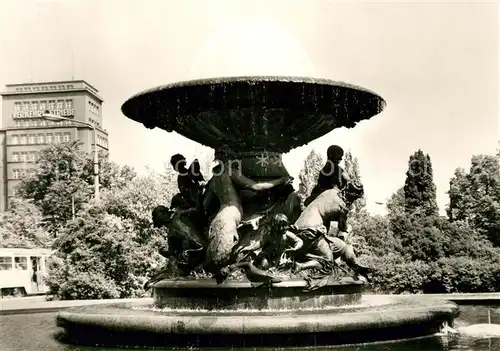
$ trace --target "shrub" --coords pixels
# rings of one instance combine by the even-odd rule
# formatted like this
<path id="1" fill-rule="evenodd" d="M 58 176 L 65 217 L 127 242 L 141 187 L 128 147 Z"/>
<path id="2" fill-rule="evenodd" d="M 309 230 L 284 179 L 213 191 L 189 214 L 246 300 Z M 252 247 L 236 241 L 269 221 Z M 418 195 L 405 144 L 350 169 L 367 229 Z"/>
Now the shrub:
<path id="1" fill-rule="evenodd" d="M 468 257 L 452 257 L 450 258 L 443 258 L 439 260 L 431 265 L 431 273 L 429 277 L 429 281 L 424 290 L 429 293 L 478 292 L 491 292 L 500 291 L 500 261 L 488 261 L 476 259 L 472 259 Z"/>
<path id="2" fill-rule="evenodd" d="M 60 285 L 57 295 L 62 299 L 66 300 L 83 299 L 110 299 L 119 298 L 121 295 L 115 283 L 111 281 L 101 274 L 90 272 L 77 272 L 74 276 L 70 275 L 65 282 Z"/>
<path id="3" fill-rule="evenodd" d="M 426 263 L 422 261 L 416 261 L 404 262 L 402 257 L 394 254 L 382 257 L 374 258 L 363 258 L 363 261 L 375 269 L 370 287 L 374 292 L 403 294 L 408 293 L 419 293 L 423 292 L 423 286 L 427 283 L 430 270 L 430 266 Z"/>
<path id="4" fill-rule="evenodd" d="M 57 252 L 50 262 L 47 282 L 52 294 L 64 299 L 121 298 L 142 296 L 144 292 L 143 287 L 148 278 L 157 266 L 162 263 L 163 259 L 158 253 L 159 249 L 164 243 L 164 232 L 153 228 L 144 228 L 140 231 L 136 230 L 132 222 L 97 210 L 89 209 L 74 221 L 70 222 L 61 232 L 55 243 Z"/>

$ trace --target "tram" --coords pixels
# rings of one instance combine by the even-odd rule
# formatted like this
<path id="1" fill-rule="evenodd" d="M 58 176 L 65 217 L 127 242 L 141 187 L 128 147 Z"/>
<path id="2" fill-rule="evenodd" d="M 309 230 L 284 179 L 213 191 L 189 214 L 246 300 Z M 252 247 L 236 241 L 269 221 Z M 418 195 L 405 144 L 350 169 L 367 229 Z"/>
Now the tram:
<path id="1" fill-rule="evenodd" d="M 36 249 L 16 248 L 0 248 L 0 296 L 11 293 L 16 296 L 23 295 L 21 296 L 40 294 L 44 294 L 48 292 L 48 287 L 45 285 L 44 278 L 47 272 L 47 260 L 53 251 L 49 249 L 35 248 Z"/>

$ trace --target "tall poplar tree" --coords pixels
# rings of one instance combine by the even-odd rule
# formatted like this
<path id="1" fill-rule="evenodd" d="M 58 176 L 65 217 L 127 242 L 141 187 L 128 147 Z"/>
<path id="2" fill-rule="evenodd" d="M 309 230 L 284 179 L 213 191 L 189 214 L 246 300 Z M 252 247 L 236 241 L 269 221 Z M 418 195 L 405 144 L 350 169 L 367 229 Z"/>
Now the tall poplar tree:
<path id="1" fill-rule="evenodd" d="M 405 201 L 405 208 L 407 212 L 414 213 L 420 213 L 429 216 L 438 214 L 438 208 L 436 198 L 436 187 L 433 181 L 433 171 L 430 156 L 425 154 L 420 149 L 409 158 L 407 175 L 404 187 Z"/>

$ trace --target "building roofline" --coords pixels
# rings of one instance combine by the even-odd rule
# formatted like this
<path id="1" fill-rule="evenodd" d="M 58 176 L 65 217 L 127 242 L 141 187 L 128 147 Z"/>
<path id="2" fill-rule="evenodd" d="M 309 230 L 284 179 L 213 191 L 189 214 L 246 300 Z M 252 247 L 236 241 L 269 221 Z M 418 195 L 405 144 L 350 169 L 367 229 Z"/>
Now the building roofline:
<path id="1" fill-rule="evenodd" d="M 60 80 L 58 81 L 51 81 L 33 82 L 17 83 L 9 84 L 5 84 L 6 87 L 11 87 L 27 85 L 50 84 L 73 83 L 84 83 L 93 89 L 98 93 L 98 89 L 97 89 L 86 81 L 84 80 Z"/>
<path id="2" fill-rule="evenodd" d="M 96 98 L 103 104 L 104 100 L 101 96 L 89 89 L 84 87 L 81 88 L 74 88 L 70 90 L 58 91 L 40 91 L 32 92 L 34 91 L 24 92 L 2 92 L 1 91 L 0 96 L 6 96 L 27 95 L 44 95 L 57 94 L 64 93 L 79 92 L 83 91 L 89 93 Z"/>
<path id="3" fill-rule="evenodd" d="M 6 91 L 0 92 L 0 96 L 30 95 L 31 94 L 56 94 L 62 92 L 87 91 L 103 103 L 104 99 L 98 94 L 99 90 L 84 80 L 63 80 L 59 81 L 33 82 L 23 83 L 5 84 L 6 88 L 12 87 L 12 88 L 21 86 L 32 85 L 60 84 L 73 83 L 84 83 L 85 87 L 75 87 L 69 90 L 43 91 L 25 91 L 21 92 L 15 91 Z"/>

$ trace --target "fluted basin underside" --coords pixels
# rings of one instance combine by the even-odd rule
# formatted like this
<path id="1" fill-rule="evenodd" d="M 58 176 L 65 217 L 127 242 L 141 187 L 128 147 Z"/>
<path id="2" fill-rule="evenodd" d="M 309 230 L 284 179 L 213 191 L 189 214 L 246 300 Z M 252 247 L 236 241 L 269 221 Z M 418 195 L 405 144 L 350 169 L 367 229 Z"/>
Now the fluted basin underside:
<path id="1" fill-rule="evenodd" d="M 236 151 L 269 151 L 285 153 L 324 135 L 336 128 L 344 127 L 351 128 L 358 122 L 368 119 L 382 111 L 386 103 L 381 97 L 371 91 L 349 84 L 323 79 L 296 77 L 260 77 L 256 76 L 207 79 L 181 82 L 154 88 L 135 95 L 123 104 L 122 111 L 127 117 L 142 123 L 149 128 L 159 127 L 170 132 L 175 131 L 188 138 L 210 147 L 217 148 L 223 145 L 228 145 Z"/>
<path id="2" fill-rule="evenodd" d="M 58 326 L 64 328 L 66 341 L 79 344 L 86 344 L 143 346 L 150 345 L 184 346 L 227 346 L 231 347 L 244 346 L 313 346 L 393 340 L 397 340 L 435 334 L 445 322 L 451 324 L 459 312 L 458 306 L 448 301 L 412 296 L 379 297 L 375 295 L 365 297 L 353 304 L 345 304 L 338 307 L 299 309 L 274 309 L 252 310 L 247 308 L 232 310 L 187 309 L 177 304 L 159 308 L 155 306 L 135 303 L 104 305 L 74 308 L 59 313 L 57 319 Z"/>

